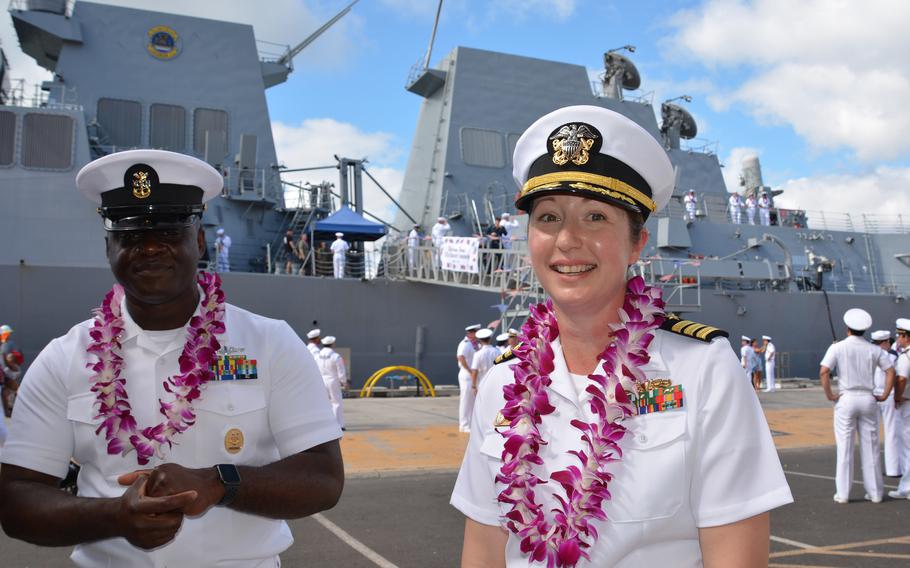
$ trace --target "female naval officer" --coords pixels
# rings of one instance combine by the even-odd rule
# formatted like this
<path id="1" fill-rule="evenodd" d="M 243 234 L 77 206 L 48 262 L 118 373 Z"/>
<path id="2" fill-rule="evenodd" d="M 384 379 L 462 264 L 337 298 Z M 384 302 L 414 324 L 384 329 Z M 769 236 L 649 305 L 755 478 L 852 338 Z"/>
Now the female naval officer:
<path id="1" fill-rule="evenodd" d="M 666 316 L 659 292 L 646 286 L 640 277 L 628 279 L 628 267 L 636 263 L 648 237 L 643 220 L 668 202 L 674 186 L 674 170 L 663 148 L 647 131 L 620 114 L 598 107 L 577 106 L 558 109 L 535 122 L 519 139 L 514 154 L 514 176 L 520 188 L 515 206 L 529 213 L 529 248 L 533 267 L 551 302 L 536 307 L 522 329 L 520 345 L 503 355 L 480 384 L 471 424 L 471 438 L 450 502 L 466 515 L 462 567 L 579 566 L 592 567 L 703 566 L 767 566 L 769 550 L 769 510 L 793 501 L 760 406 L 722 329 Z"/>

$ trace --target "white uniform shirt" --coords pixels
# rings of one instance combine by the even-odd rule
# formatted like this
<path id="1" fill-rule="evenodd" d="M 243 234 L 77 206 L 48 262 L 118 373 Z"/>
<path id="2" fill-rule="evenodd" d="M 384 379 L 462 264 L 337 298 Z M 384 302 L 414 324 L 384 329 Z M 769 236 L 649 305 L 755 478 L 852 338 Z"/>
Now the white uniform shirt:
<path id="1" fill-rule="evenodd" d="M 318 345 L 314 343 L 308 342 L 306 346 L 310 353 L 313 355 L 314 359 L 318 361 L 320 349 Z"/>
<path id="2" fill-rule="evenodd" d="M 19 392 L 10 440 L 4 449 L 1 461 L 57 477 L 65 477 L 71 456 L 83 466 L 78 478 L 79 497 L 119 498 L 127 489 L 117 483 L 117 476 L 145 467 L 152 468 L 169 461 L 194 469 L 229 463 L 258 466 L 268 464 L 340 437 L 342 432 L 334 419 L 315 362 L 308 355 L 301 340 L 285 322 L 262 317 L 228 304 L 225 317 L 226 333 L 219 337 L 222 348 L 231 347 L 256 362 L 258 379 L 209 382 L 196 402 L 197 423 L 175 438 L 174 448 L 165 450 L 166 461 L 153 457 L 146 466 L 138 466 L 135 450 L 124 456 L 107 454 L 104 436 L 94 434 L 99 424 L 86 363 L 98 360 L 86 353 L 92 320 L 75 325 L 65 336 L 53 340 L 35 359 Z M 294 543 L 286 522 L 239 512 L 225 507 L 212 507 L 201 517 L 185 519 L 174 541 L 150 552 L 131 546 L 123 537 L 77 545 L 71 557 L 76 565 L 89 567 L 246 567 L 269 561 Z M 186 340 L 186 330 L 178 330 L 167 345 L 161 345 L 162 334 L 142 331 L 123 308 L 125 327 L 122 338 L 123 373 L 133 413 L 140 428 L 161 422 L 158 399 L 172 400 L 161 384 L 167 377 L 179 372 L 178 358 Z M 225 436 L 235 428 L 243 434 L 243 445 L 237 453 L 228 453 Z"/>
<path id="3" fill-rule="evenodd" d="M 412 229 L 409 233 L 407 239 L 407 246 L 411 248 L 416 248 L 419 244 L 420 238 L 419 233 L 416 229 Z"/>
<path id="4" fill-rule="evenodd" d="M 873 395 L 880 395 L 884 394 L 885 378 L 885 372 L 877 365 L 874 372 L 874 384 Z M 892 363 L 892 365 L 896 363 L 897 359 L 897 352 L 886 351 Z"/>
<path id="5" fill-rule="evenodd" d="M 896 375 L 901 376 L 906 378 L 910 378 L 910 350 L 904 350 L 899 356 L 897 360 L 896 367 Z"/>
<path id="6" fill-rule="evenodd" d="M 684 197 L 684 202 L 687 209 L 694 209 L 697 203 L 697 199 L 695 195 L 687 193 Z"/>
<path id="7" fill-rule="evenodd" d="M 771 207 L 771 203 L 770 199 L 766 196 L 763 196 L 758 199 L 758 207 L 762 209 L 767 209 Z"/>
<path id="8" fill-rule="evenodd" d="M 738 194 L 735 193 L 730 196 L 729 201 L 729 205 L 731 210 L 740 210 L 742 203 Z"/>
<path id="9" fill-rule="evenodd" d="M 344 361 L 342 357 L 330 347 L 323 347 L 319 353 L 317 361 L 323 379 L 326 384 L 336 382 L 341 385 L 346 384 L 346 371 Z"/>
<path id="10" fill-rule="evenodd" d="M 467 369 L 462 367 L 459 360 L 459 372 L 468 372 L 472 363 L 475 352 L 475 349 L 472 342 L 466 337 L 461 340 L 458 346 L 456 356 L 463 356 L 468 367 Z"/>
<path id="11" fill-rule="evenodd" d="M 753 209 L 756 207 L 756 203 L 754 197 L 750 196 L 748 197 L 747 197 L 745 201 L 745 205 L 747 209 Z"/>
<path id="12" fill-rule="evenodd" d="M 450 225 L 438 222 L 433 225 L 431 232 L 433 242 L 437 247 L 441 246 L 442 241 L 443 237 L 447 236 L 451 230 Z"/>
<path id="13" fill-rule="evenodd" d="M 741 347 L 741 364 L 746 371 L 751 373 L 759 367 L 759 363 L 758 358 L 751 344 L 747 344 L 742 346 Z"/>
<path id="14" fill-rule="evenodd" d="M 495 359 L 501 354 L 498 348 L 491 345 L 483 345 L 475 353 L 470 364 L 471 369 L 477 371 L 477 376 L 478 384 L 495 364 Z"/>
<path id="15" fill-rule="evenodd" d="M 702 565 L 697 529 L 734 523 L 793 501 L 767 423 L 749 382 L 742 380 L 742 371 L 727 340 L 717 340 L 707 344 L 658 330 L 649 348 L 650 362 L 642 368 L 648 378 L 668 378 L 684 388 L 684 407 L 626 419 L 629 432 L 621 443 L 623 459 L 607 466 L 615 476 L 608 488 L 613 498 L 605 503 L 606 522 L 593 521 L 600 536 L 590 551 L 591 561 L 579 561 L 578 567 L 637 568 L 655 566 L 693 567 Z M 494 428 L 494 419 L 504 405 L 503 386 L 514 381 L 510 363 L 497 364 L 479 385 L 468 447 L 450 502 L 469 518 L 486 525 L 498 525 L 510 506 L 496 501 L 505 486 L 497 481 L 505 439 Z M 570 379 L 558 340 L 553 343 L 555 358 L 548 400 L 557 410 L 544 418 L 539 428 L 547 443 L 540 451 L 545 466 L 534 468 L 538 477 L 545 480 L 554 472 L 579 463 L 568 451 L 582 449 L 581 433 L 569 424 L 575 418 L 593 421 L 583 378 L 579 384 Z M 506 552 L 506 563 L 509 568 L 532 566 L 519 548 L 520 540 L 510 532 Z M 548 513 L 557 503 L 551 493 L 559 486 L 554 481 L 535 487 L 537 502 Z"/>
<path id="16" fill-rule="evenodd" d="M 346 251 L 350 248 L 348 243 L 344 239 L 339 238 L 332 242 L 331 246 L 331 250 L 335 256 L 343 256 Z"/>
<path id="17" fill-rule="evenodd" d="M 830 346 L 820 364 L 831 370 L 838 369 L 838 387 L 840 391 L 863 391 L 871 393 L 874 387 L 874 371 L 876 367 L 885 370 L 892 368 L 893 364 L 888 352 L 860 337 L 852 335 Z"/>
<path id="18" fill-rule="evenodd" d="M 769 342 L 765 348 L 764 353 L 764 359 L 766 363 L 771 363 L 776 362 L 775 354 L 776 352 L 776 348 L 773 343 L 769 341 Z"/>

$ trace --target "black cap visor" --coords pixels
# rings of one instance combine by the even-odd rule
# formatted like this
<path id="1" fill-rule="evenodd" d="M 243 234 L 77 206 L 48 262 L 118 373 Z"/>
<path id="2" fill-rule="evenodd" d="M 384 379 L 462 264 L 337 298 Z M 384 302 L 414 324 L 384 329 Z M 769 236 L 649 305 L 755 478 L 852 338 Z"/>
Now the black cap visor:
<path id="1" fill-rule="evenodd" d="M 202 205 L 193 207 L 169 205 L 159 205 L 157 206 L 133 207 L 105 207 L 99 208 L 99 212 L 102 216 L 105 230 L 111 231 L 164 230 L 191 226 L 200 220 L 204 209 Z"/>

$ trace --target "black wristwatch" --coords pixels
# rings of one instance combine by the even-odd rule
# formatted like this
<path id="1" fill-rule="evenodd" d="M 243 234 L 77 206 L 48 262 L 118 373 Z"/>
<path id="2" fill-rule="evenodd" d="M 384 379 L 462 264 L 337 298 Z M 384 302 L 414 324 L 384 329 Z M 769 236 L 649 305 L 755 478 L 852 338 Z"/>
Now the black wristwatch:
<path id="1" fill-rule="evenodd" d="M 227 506 L 232 503 L 238 493 L 241 481 L 241 476 L 236 466 L 232 464 L 219 464 L 214 466 L 219 476 L 220 480 L 224 486 L 225 492 L 222 498 L 217 504 L 217 506 Z"/>

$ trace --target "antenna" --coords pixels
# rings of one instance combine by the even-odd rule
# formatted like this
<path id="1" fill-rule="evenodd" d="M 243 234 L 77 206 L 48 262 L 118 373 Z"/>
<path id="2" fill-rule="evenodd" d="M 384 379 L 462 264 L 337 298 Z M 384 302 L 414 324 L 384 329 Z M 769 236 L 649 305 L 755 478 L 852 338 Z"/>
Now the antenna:
<path id="1" fill-rule="evenodd" d="M 431 62 L 431 56 L 439 21 L 442 7 L 443 3 L 443 0 L 439 0 L 433 28 L 430 40 L 428 46 L 426 56 L 424 62 L 424 70 L 428 69 Z"/>
<path id="2" fill-rule="evenodd" d="M 624 50 L 634 54 L 636 47 L 631 45 L 626 45 L 612 49 L 604 53 L 604 72 L 602 76 L 602 88 L 604 96 L 617 100 L 622 100 L 622 89 L 632 90 L 639 89 L 641 82 L 640 74 L 632 61 L 619 52 Z"/>
<path id="3" fill-rule="evenodd" d="M 679 149 L 679 139 L 693 139 L 697 134 L 697 125 L 694 118 L 687 110 L 680 106 L 672 103 L 675 101 L 681 100 L 687 102 L 692 102 L 692 97 L 688 95 L 682 95 L 663 102 L 661 105 L 661 116 L 662 120 L 661 133 L 664 140 L 665 147 L 669 149 Z"/>
<path id="4" fill-rule="evenodd" d="M 359 0 L 354 0 L 331 19 L 305 39 L 296 46 L 290 49 L 276 61 L 277 63 L 286 66 L 291 67 L 293 58 L 331 27 L 339 20 L 346 15 Z"/>

